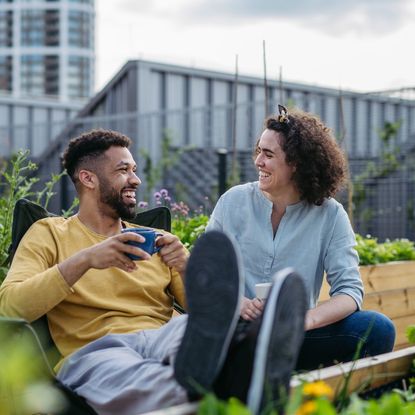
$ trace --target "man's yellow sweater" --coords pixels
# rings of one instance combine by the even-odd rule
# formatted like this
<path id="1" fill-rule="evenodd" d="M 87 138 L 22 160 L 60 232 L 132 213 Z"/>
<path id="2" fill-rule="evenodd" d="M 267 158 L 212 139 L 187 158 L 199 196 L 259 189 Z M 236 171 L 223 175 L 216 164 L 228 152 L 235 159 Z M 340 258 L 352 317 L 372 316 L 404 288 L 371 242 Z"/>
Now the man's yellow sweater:
<path id="1" fill-rule="evenodd" d="M 179 304 L 184 305 L 184 286 L 179 273 L 165 265 L 158 254 L 153 255 L 151 259 L 137 262 L 138 268 L 130 273 L 117 268 L 99 269 L 90 269 L 70 288 L 58 270 L 57 264 L 83 249 L 105 240 L 105 236 L 93 232 L 80 222 L 76 215 L 66 219 L 60 217 L 43 219 L 35 223 L 26 233 L 19 245 L 9 272 L 0 289 L 0 314 L 13 317 L 22 317 L 32 322 L 47 313 L 51 335 L 60 353 L 65 357 L 90 342 L 109 333 L 127 333 L 147 329 L 158 328 L 171 319 L 173 308 L 173 297 Z M 133 227 L 137 225 L 127 223 L 127 227 Z"/>

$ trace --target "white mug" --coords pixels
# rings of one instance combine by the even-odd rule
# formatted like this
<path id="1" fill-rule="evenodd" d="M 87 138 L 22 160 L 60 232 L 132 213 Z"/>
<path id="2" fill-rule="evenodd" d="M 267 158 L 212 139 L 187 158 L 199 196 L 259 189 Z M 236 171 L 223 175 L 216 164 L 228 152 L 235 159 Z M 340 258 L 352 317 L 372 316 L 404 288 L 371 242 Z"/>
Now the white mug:
<path id="1" fill-rule="evenodd" d="M 263 300 L 267 298 L 272 284 L 271 282 L 266 282 L 268 283 L 259 283 L 255 285 L 255 290 L 256 298 Z"/>

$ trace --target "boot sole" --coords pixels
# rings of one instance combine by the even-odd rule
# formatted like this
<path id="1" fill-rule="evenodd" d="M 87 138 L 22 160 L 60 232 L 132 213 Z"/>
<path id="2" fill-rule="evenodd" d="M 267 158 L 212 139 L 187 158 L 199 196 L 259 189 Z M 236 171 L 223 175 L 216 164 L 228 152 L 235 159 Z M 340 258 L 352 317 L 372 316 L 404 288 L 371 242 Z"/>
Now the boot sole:
<path id="1" fill-rule="evenodd" d="M 277 273 L 274 277 L 274 282 L 267 300 L 258 337 L 250 386 L 248 392 L 247 404 L 254 415 L 267 408 L 275 407 L 280 399 L 287 398 L 281 394 L 288 394 L 290 376 L 295 367 L 299 352 L 304 336 L 304 320 L 308 302 L 304 285 L 302 278 L 291 269 L 286 269 Z"/>
<path id="2" fill-rule="evenodd" d="M 223 364 L 226 357 L 229 345 L 239 317 L 239 304 L 241 296 L 243 283 L 239 275 L 239 263 L 237 255 L 231 242 L 223 233 L 212 231 L 201 236 L 195 245 L 187 266 L 185 283 L 188 313 L 188 320 L 185 332 L 175 362 L 175 376 L 177 381 L 189 391 L 198 394 L 203 394 L 210 389 Z"/>

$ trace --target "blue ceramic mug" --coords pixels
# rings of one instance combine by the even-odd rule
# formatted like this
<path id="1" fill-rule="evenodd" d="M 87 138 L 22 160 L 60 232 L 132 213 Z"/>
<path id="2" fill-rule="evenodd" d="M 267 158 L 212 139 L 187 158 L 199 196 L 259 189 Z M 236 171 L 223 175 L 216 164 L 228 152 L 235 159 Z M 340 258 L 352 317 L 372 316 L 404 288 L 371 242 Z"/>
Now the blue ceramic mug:
<path id="1" fill-rule="evenodd" d="M 141 235 L 145 238 L 145 242 L 138 242 L 131 240 L 125 242 L 130 245 L 135 246 L 145 251 L 151 255 L 159 251 L 161 247 L 156 246 L 156 238 L 163 235 L 163 234 L 155 231 L 155 230 L 147 228 L 126 228 L 122 230 L 122 233 L 131 232 Z M 130 254 L 126 254 L 130 259 L 135 260 L 142 260 L 142 258 L 136 255 Z"/>

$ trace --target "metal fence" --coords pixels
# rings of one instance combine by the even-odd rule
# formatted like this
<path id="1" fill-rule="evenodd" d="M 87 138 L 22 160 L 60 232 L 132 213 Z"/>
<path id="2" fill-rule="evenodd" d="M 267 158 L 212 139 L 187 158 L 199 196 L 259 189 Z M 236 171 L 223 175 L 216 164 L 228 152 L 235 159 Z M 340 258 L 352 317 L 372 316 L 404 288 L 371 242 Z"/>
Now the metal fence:
<path id="1" fill-rule="evenodd" d="M 363 235 L 371 235 L 381 240 L 399 238 L 415 239 L 415 159 L 413 155 L 409 154 L 399 158 L 396 166 L 392 169 L 376 159 L 353 159 L 349 160 L 352 187 L 349 182 L 345 187 L 336 197 L 344 206 L 348 213 L 355 231 Z M 196 149 L 184 151 L 176 165 L 167 172 L 163 185 L 173 192 L 177 194 L 194 208 L 201 206 L 212 208 L 218 196 L 221 181 L 219 163 L 220 157 L 216 149 Z M 257 180 L 257 174 L 252 161 L 251 151 L 239 151 L 236 158 L 238 175 L 240 183 Z M 232 166 L 232 154 L 228 151 L 226 180 L 230 180 Z M 373 171 L 373 165 L 377 166 L 375 172 L 382 172 L 389 170 L 387 174 L 369 175 L 364 174 L 368 169 Z"/>
<path id="2" fill-rule="evenodd" d="M 59 157 L 70 138 L 93 128 L 105 128 L 117 130 L 131 137 L 133 141 L 132 153 L 138 162 L 138 170 L 144 182 L 138 198 L 143 198 L 153 189 L 146 189 L 146 180 L 142 152 L 146 152 L 151 158 L 154 167 L 161 162 L 162 140 L 168 131 L 173 154 L 179 148 L 181 153 L 173 167 L 165 173 L 158 186 L 168 187 L 179 198 L 185 200 L 193 209 L 203 205 L 206 209 L 211 209 L 217 197 L 220 179 L 218 171 L 218 149 L 225 148 L 228 152 L 228 178 L 230 174 L 232 153 L 232 110 L 227 104 L 210 108 L 202 108 L 189 110 L 161 111 L 146 114 L 130 113 L 77 118 L 70 123 L 53 142 L 47 140 L 43 143 L 32 141 L 21 141 L 27 149 L 27 142 L 40 149 L 43 144 L 43 154 L 33 160 L 41 166 L 38 174 L 43 182 L 49 178 L 51 172 L 57 172 L 60 168 Z M 365 191 L 358 197 L 354 194 L 353 210 L 349 205 L 346 191 L 337 196 L 352 214 L 355 231 L 364 234 L 371 234 L 381 239 L 403 237 L 415 239 L 414 222 L 415 197 L 414 190 L 414 152 L 408 144 L 400 154 L 398 166 L 387 174 L 369 176 L 360 183 Z M 254 120 L 247 117 L 244 124 L 239 125 L 236 132 L 237 170 L 240 182 L 256 180 L 257 174 L 252 162 L 251 151 L 254 142 L 262 128 L 260 117 Z M 57 191 L 60 196 L 51 206 L 57 212 L 68 207 L 74 195 L 72 186 L 67 179 L 58 186 Z M 358 176 L 367 169 L 368 163 L 381 165 L 380 159 L 349 159 L 353 180 L 359 185 Z M 243 118 L 244 110 L 248 115 L 249 107 L 241 106 L 237 111 L 242 111 L 239 116 Z M 19 132 L 25 137 L 30 132 Z"/>

